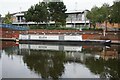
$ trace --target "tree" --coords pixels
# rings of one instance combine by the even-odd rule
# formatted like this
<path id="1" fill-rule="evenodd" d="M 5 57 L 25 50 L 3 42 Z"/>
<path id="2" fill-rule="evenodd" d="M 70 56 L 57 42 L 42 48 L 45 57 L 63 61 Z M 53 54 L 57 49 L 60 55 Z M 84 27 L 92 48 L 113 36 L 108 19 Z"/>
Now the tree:
<path id="1" fill-rule="evenodd" d="M 34 15 L 34 6 L 31 6 L 31 8 L 29 8 L 27 12 L 26 12 L 24 16 L 27 22 L 30 21 L 34 21 L 33 17 L 34 19 L 33 13 Z"/>
<path id="2" fill-rule="evenodd" d="M 98 17 L 98 22 L 100 23 L 104 23 L 105 21 L 105 27 L 106 29 L 104 30 L 107 30 L 107 24 L 109 20 L 109 18 L 110 12 L 109 14 L 110 9 L 109 4 L 104 3 L 102 7 L 100 7 Z"/>
<path id="3" fill-rule="evenodd" d="M 26 13 L 25 12 L 25 17 L 26 21 L 29 21 L 38 22 L 36 23 L 43 22 L 41 23 L 45 22 L 47 24 L 51 19 L 51 21 L 55 21 L 55 26 L 61 25 L 65 25 L 66 24 L 66 20 L 67 16 L 65 13 L 67 11 L 66 7 L 63 2 L 51 2 L 47 1 L 49 2 L 40 2 L 37 4 L 33 6 L 31 6 L 31 9 L 30 7 Z"/>
<path id="4" fill-rule="evenodd" d="M 96 27 L 96 23 L 98 22 L 98 17 L 99 11 L 98 13 L 99 9 L 99 8 L 95 6 L 91 9 L 92 10 L 88 12 L 86 16 L 91 22 L 94 28 Z"/>
<path id="5" fill-rule="evenodd" d="M 39 18 L 37 20 L 43 23 L 43 22 L 47 23 L 49 20 L 48 21 L 49 17 L 49 14 L 47 4 L 48 3 L 42 2 L 38 4 L 36 4 L 35 9 L 35 14 L 37 15 L 36 18 Z"/>
<path id="6" fill-rule="evenodd" d="M 7 16 L 6 14 L 4 20 L 3 19 L 3 23 L 7 24 L 11 24 L 12 22 L 10 13 L 8 12 Z"/>
<path id="7" fill-rule="evenodd" d="M 118 23 L 118 27 L 120 27 L 120 0 L 116 0 L 112 6 L 111 7 L 110 20 L 111 23 Z"/>
<path id="8" fill-rule="evenodd" d="M 53 21 L 55 21 L 55 26 L 58 26 L 59 24 L 64 25 L 66 24 L 66 20 L 67 16 L 65 13 L 67 11 L 66 7 L 63 2 L 49 2 L 48 5 L 50 13 L 50 17 L 51 15 L 50 19 Z"/>
<path id="9" fill-rule="evenodd" d="M 26 21 L 30 21 L 37 22 L 37 25 L 40 21 L 41 22 L 43 23 L 43 22 L 47 23 L 49 20 L 48 21 L 49 17 L 49 14 L 47 6 L 47 3 L 43 2 L 39 2 L 39 3 L 33 6 L 31 6 L 31 9 L 30 7 L 26 13 L 25 12 L 25 17 Z"/>
<path id="10" fill-rule="evenodd" d="M 109 10 L 110 8 L 108 4 L 104 3 L 103 6 L 99 7 L 101 8 L 95 6 L 95 7 L 92 8 L 90 12 L 88 12 L 87 17 L 89 20 L 90 18 L 90 22 L 91 21 L 94 28 L 95 28 L 97 22 L 98 23 L 104 23 L 105 21 L 105 25 L 106 29 L 104 30 L 107 30 L 107 24 L 109 17 Z"/>

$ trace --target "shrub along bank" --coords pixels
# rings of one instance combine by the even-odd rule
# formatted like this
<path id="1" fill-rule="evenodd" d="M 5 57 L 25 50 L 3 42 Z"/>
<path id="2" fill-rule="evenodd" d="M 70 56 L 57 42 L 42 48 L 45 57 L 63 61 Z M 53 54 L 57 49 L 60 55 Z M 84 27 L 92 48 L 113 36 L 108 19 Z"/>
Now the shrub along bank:
<path id="1" fill-rule="evenodd" d="M 62 27 L 50 26 L 29 26 L 30 29 L 35 29 L 33 30 L 38 29 L 51 30 L 80 30 L 80 28 L 74 28 L 70 27 L 72 28 Z M 81 27 L 81 30 L 104 30 L 101 28 L 93 28 L 83 27 L 85 28 Z"/>
<path id="2" fill-rule="evenodd" d="M 29 26 L 31 30 L 32 29 L 39 29 L 52 30 L 79 30 L 75 28 L 70 28 L 62 27 L 50 26 Z"/>

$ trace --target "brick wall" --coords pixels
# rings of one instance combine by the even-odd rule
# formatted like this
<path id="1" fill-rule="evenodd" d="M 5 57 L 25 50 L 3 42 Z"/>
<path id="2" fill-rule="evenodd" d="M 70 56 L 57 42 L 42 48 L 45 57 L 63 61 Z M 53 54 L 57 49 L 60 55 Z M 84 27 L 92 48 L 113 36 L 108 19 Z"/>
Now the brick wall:
<path id="1" fill-rule="evenodd" d="M 4 38 L 13 38 L 11 37 L 18 38 L 19 36 L 19 31 L 12 30 L 4 28 L 2 28 L 1 31 L 1 37 Z"/>
<path id="2" fill-rule="evenodd" d="M 77 30 L 36 30 L 22 31 L 17 31 L 3 28 L 2 30 L 0 27 L 1 31 L 0 29 L 0 35 L 4 38 L 13 38 L 11 37 L 18 38 L 19 36 L 19 34 L 45 34 L 43 33 L 51 35 L 52 33 L 52 35 L 61 34 L 61 35 L 66 34 L 70 35 L 71 33 L 75 35 L 76 33 L 82 35 L 82 38 L 85 39 L 99 39 L 97 40 L 101 39 L 105 39 L 106 38 L 112 40 L 119 40 L 120 34 L 120 32 L 116 32 L 112 31 L 110 33 L 110 31 L 106 33 L 106 35 L 104 38 L 103 33 L 102 31 L 82 31 L 84 32 Z"/>
<path id="3" fill-rule="evenodd" d="M 109 23 L 108 21 L 107 26 L 107 27 L 112 28 L 120 28 L 120 24 L 116 23 Z M 96 26 L 100 27 L 101 26 L 105 26 L 105 22 L 101 24 L 97 23 L 99 24 L 96 24 Z"/>

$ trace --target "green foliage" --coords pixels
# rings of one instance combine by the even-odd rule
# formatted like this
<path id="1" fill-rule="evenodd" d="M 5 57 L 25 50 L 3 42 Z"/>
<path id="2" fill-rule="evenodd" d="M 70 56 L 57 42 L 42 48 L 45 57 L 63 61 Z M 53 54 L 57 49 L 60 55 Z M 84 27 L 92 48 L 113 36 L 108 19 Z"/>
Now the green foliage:
<path id="1" fill-rule="evenodd" d="M 100 7 L 99 11 L 98 18 L 97 22 L 101 23 L 105 22 L 105 28 L 106 26 L 105 30 L 107 30 L 107 22 L 109 21 L 109 17 L 110 13 L 109 14 L 110 9 L 109 4 L 104 3 L 102 7 Z"/>
<path id="2" fill-rule="evenodd" d="M 96 31 L 94 30 L 101 31 L 104 29 L 100 28 L 88 28 L 84 27 L 86 28 L 82 28 L 82 30 L 93 30 Z"/>
<path id="3" fill-rule="evenodd" d="M 112 6 L 111 5 L 110 16 L 110 22 L 113 23 L 120 23 L 120 1 L 118 0 L 119 1 L 116 0 Z"/>
<path id="4" fill-rule="evenodd" d="M 98 13 L 99 9 L 99 8 L 95 6 L 95 7 L 92 8 L 90 12 L 88 12 L 86 16 L 91 22 L 95 29 L 95 27 L 97 22 L 98 16 L 99 11 Z"/>
<path id="5" fill-rule="evenodd" d="M 116 0 L 112 6 L 108 6 L 110 5 L 105 3 L 100 7 L 96 7 L 96 6 L 91 9 L 92 10 L 87 13 L 87 17 L 91 22 L 95 29 L 96 23 L 101 23 L 105 22 L 106 24 L 106 28 L 107 26 L 107 22 L 114 23 L 118 23 L 119 25 L 120 21 L 120 1 L 118 0 L 119 1 Z"/>
<path id="6" fill-rule="evenodd" d="M 36 23 L 41 22 L 43 23 L 43 22 L 47 23 L 49 19 L 49 13 L 47 9 L 47 4 L 44 2 L 39 2 L 39 3 L 33 6 L 31 6 L 31 9 L 30 7 L 26 13 L 25 12 L 25 17 L 26 21 L 29 21 L 38 22 Z"/>
<path id="7" fill-rule="evenodd" d="M 98 13 L 99 11 L 98 18 L 97 22 L 102 23 L 109 20 L 108 19 L 110 13 L 108 12 L 110 11 L 109 8 L 110 10 L 109 4 L 104 3 L 102 7 L 100 7 Z"/>
<path id="8" fill-rule="evenodd" d="M 92 24 L 94 27 L 95 29 L 96 23 L 102 23 L 108 20 L 109 12 L 109 5 L 105 3 L 104 5 L 103 3 L 103 6 L 99 8 L 100 7 L 96 7 L 96 6 L 92 8 L 90 12 L 88 12 L 87 16 L 88 20 L 89 18 L 90 20 L 92 23 Z"/>
<path id="9" fill-rule="evenodd" d="M 32 8 L 29 8 L 27 12 L 25 14 L 25 18 L 27 22 L 30 21 L 40 23 L 38 22 L 43 22 L 41 23 L 45 22 L 47 24 L 51 19 L 51 21 L 55 21 L 55 25 L 57 26 L 61 26 L 62 24 L 62 26 L 66 24 L 66 20 L 67 16 L 65 13 L 67 11 L 66 7 L 63 2 L 48 2 L 50 3 L 43 2 L 39 2 L 39 3 L 33 6 L 30 7 Z"/>
<path id="10" fill-rule="evenodd" d="M 66 7 L 63 2 L 49 2 L 48 5 L 50 13 L 51 19 L 53 21 L 55 21 L 55 26 L 64 25 L 65 25 L 67 16 L 65 13 L 67 11 Z"/>
<path id="11" fill-rule="evenodd" d="M 7 24 L 11 24 L 12 22 L 10 13 L 8 12 L 7 16 L 6 14 L 4 20 L 3 19 L 3 23 Z"/>
<path id="12" fill-rule="evenodd" d="M 34 21 L 33 17 L 34 19 L 33 13 L 34 15 L 34 7 L 32 5 L 31 8 L 29 8 L 27 12 L 26 12 L 24 16 L 27 22 L 28 21 Z"/>
<path id="13" fill-rule="evenodd" d="M 49 26 L 30 26 L 30 29 L 39 29 L 52 30 L 77 30 L 79 29 L 71 28 L 61 27 L 57 27 L 53 25 Z"/>

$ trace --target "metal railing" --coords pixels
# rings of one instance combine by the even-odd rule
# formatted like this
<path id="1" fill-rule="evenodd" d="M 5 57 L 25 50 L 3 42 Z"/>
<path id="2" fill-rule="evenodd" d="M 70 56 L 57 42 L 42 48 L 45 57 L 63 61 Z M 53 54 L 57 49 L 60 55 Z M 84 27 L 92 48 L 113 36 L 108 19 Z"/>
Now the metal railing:
<path id="1" fill-rule="evenodd" d="M 0 28 L 6 28 L 16 30 L 28 30 L 30 29 L 26 26 L 17 26 L 9 24 L 0 24 Z"/>

